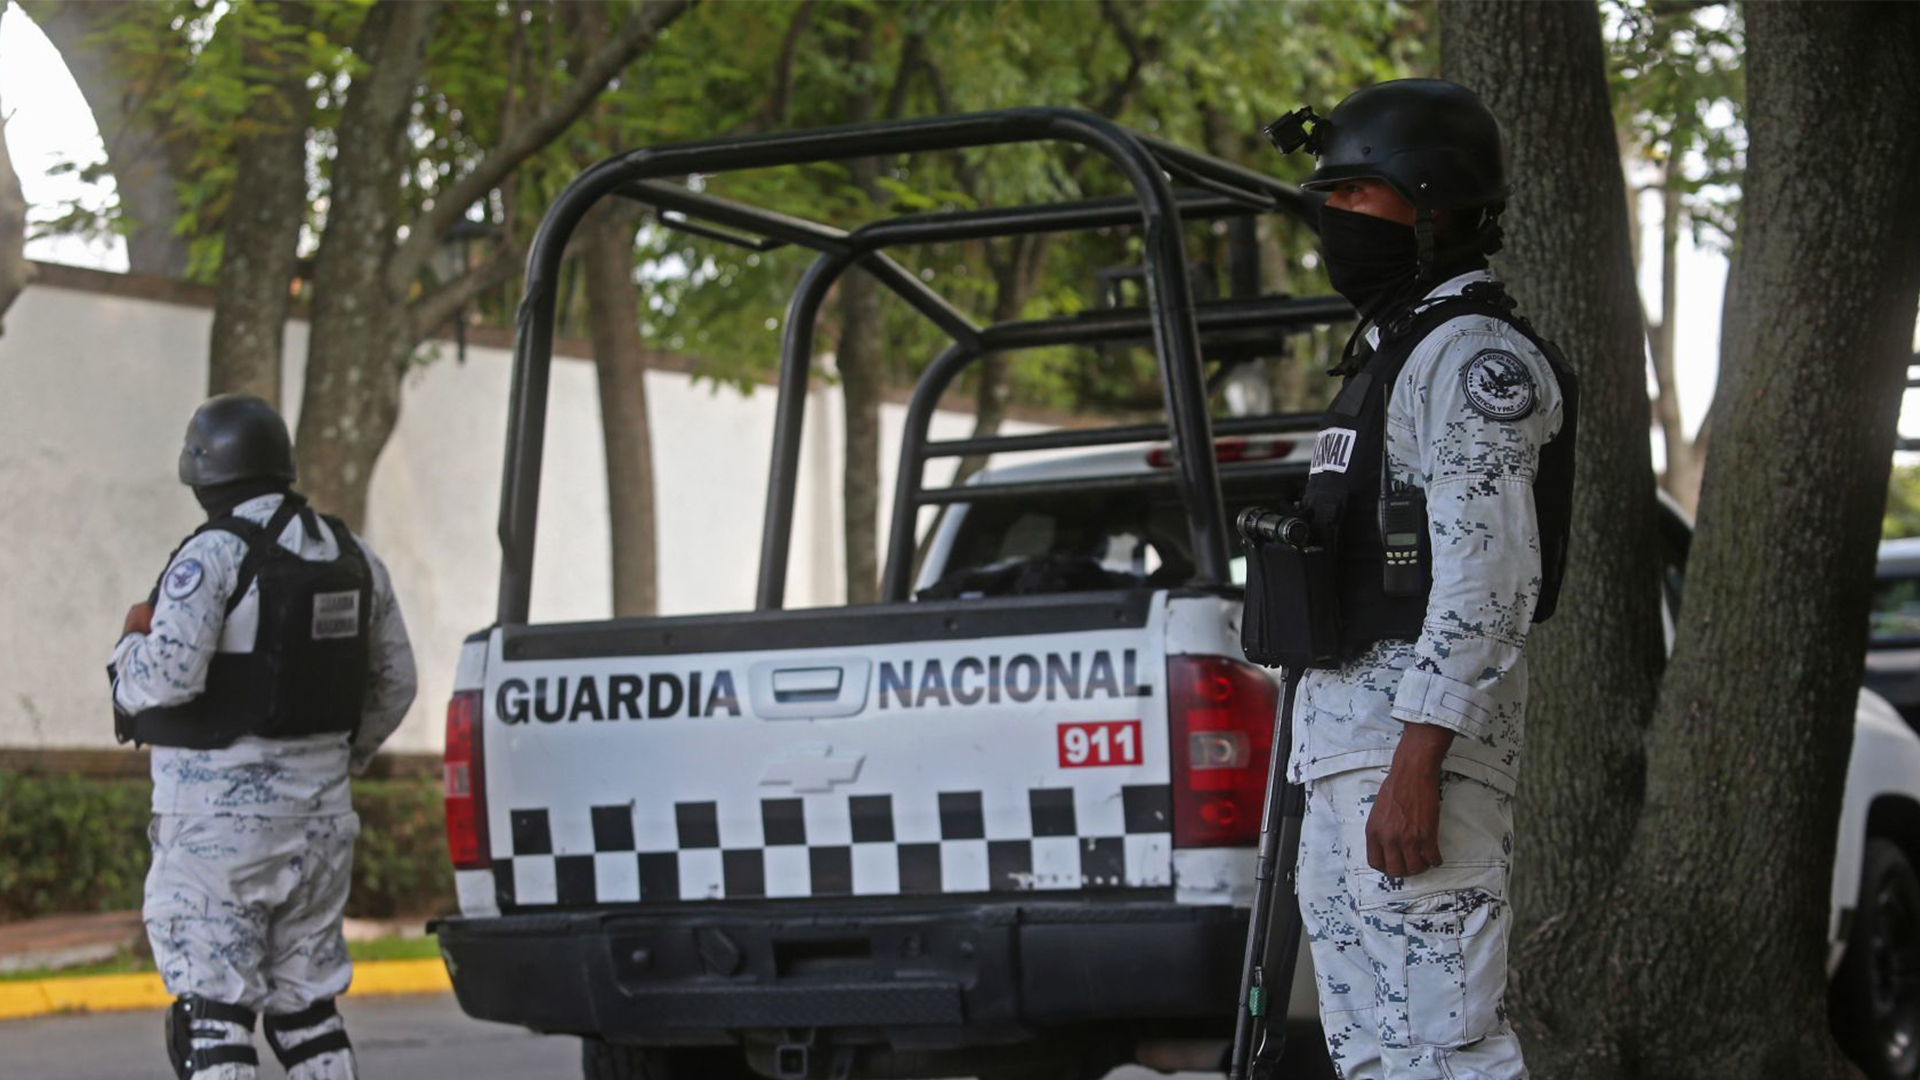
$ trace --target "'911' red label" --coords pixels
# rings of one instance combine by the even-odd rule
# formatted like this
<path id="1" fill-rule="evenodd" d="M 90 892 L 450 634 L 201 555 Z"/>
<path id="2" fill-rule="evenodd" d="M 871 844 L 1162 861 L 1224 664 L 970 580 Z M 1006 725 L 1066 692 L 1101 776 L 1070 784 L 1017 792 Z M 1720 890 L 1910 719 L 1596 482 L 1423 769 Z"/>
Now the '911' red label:
<path id="1" fill-rule="evenodd" d="M 1059 765 L 1063 768 L 1133 765 L 1142 764 L 1141 725 L 1139 720 L 1065 723 L 1058 726 Z"/>

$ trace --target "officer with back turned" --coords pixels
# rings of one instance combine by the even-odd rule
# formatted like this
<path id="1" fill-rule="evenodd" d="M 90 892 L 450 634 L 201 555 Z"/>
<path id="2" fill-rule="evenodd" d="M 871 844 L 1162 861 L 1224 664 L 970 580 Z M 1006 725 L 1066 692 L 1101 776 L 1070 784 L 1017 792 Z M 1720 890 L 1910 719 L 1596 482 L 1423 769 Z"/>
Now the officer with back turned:
<path id="1" fill-rule="evenodd" d="M 1530 625 L 1552 613 L 1564 565 L 1571 493 L 1576 383 L 1554 347 L 1535 333 L 1487 269 L 1508 188 L 1500 125 L 1474 93 L 1444 80 L 1408 79 L 1357 90 L 1323 119 L 1301 109 L 1268 129 L 1283 152 L 1304 145 L 1318 160 L 1306 188 L 1327 193 L 1319 231 L 1328 276 L 1363 318 L 1338 369 L 1345 381 L 1327 415 L 1298 511 L 1331 578 L 1314 637 L 1325 644 L 1298 685 L 1288 777 L 1307 788 L 1295 887 L 1315 967 L 1326 1042 L 1343 1078 L 1519 1078 L 1527 1073 L 1503 1006 L 1510 925 L 1508 882 L 1514 851 L 1512 801 L 1521 757 L 1528 674 L 1523 652 Z M 1299 617 L 1269 596 L 1265 618 Z"/>
<path id="2" fill-rule="evenodd" d="M 152 746 L 152 862 L 145 888 L 143 917 L 159 972 L 176 1000 L 165 1017 L 167 1055 L 179 1078 L 253 1080 L 258 1060 L 251 1033 L 258 1012 L 267 1041 L 292 1080 L 353 1080 L 356 1063 L 335 1002 L 352 974 L 341 926 L 358 824 L 347 785 L 401 721 L 416 692 L 412 651 L 385 567 L 339 519 L 315 513 L 291 487 L 295 474 L 288 428 L 275 410 L 259 398 L 221 394 L 199 407 L 189 424 L 177 471 L 209 519 L 176 550 L 150 599 L 130 610 L 110 668 L 118 738 Z"/>

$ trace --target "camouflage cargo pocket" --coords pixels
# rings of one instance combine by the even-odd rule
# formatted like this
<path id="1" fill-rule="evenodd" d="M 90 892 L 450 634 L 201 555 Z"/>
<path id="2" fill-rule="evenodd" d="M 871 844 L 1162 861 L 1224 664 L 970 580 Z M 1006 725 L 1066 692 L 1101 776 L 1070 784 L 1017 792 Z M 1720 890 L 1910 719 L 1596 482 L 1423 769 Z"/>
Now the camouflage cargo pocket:
<path id="1" fill-rule="evenodd" d="M 1387 1046 L 1457 1047 L 1487 1036 L 1498 1023 L 1505 980 L 1505 863 L 1489 862 L 1450 862 L 1410 878 L 1392 878 L 1365 867 L 1348 869 L 1364 945 L 1376 973 L 1381 1042 Z"/>

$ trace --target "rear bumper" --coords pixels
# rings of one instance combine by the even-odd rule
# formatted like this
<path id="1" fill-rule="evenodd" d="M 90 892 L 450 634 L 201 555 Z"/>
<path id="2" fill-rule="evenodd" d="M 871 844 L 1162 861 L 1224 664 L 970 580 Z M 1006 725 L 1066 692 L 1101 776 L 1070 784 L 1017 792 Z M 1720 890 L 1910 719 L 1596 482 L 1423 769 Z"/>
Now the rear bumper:
<path id="1" fill-rule="evenodd" d="M 788 1029 L 836 1030 L 845 1038 L 930 1049 L 1021 1041 L 1048 1027 L 1117 1021 L 1171 1021 L 1182 1029 L 1230 1031 L 1244 938 L 1245 910 L 1154 902 L 949 903 L 902 912 L 896 898 L 884 908 L 812 903 L 445 919 L 435 925 L 461 1008 L 476 1018 L 632 1043 L 687 1044 L 729 1040 L 743 1032 Z"/>

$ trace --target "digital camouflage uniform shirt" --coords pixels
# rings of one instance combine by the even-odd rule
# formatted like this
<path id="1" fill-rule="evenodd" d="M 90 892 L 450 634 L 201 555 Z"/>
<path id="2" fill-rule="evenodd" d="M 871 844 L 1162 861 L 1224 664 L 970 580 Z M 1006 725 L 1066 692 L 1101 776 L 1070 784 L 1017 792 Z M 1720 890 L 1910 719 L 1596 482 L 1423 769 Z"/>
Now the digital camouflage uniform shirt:
<path id="1" fill-rule="evenodd" d="M 1464 314 L 1444 323 L 1415 346 L 1393 386 L 1388 410 L 1385 449 L 1392 478 L 1425 491 L 1432 551 L 1432 585 L 1423 630 L 1417 641 L 1383 641 L 1338 670 L 1308 670 L 1298 686 L 1289 778 L 1300 784 L 1341 772 L 1390 765 L 1404 721 L 1436 725 L 1458 733 L 1443 768 L 1512 794 L 1523 749 L 1527 670 L 1522 651 L 1542 584 L 1540 543 L 1532 492 L 1542 447 L 1561 429 L 1562 400 L 1549 365 L 1532 343 L 1502 320 Z M 1532 378 L 1531 401 L 1520 415 L 1503 419 L 1513 402 L 1500 400 L 1502 367 L 1516 359 Z M 1456 295 L 1472 282 L 1493 280 L 1485 270 L 1448 279 L 1428 294 L 1427 300 Z"/>

